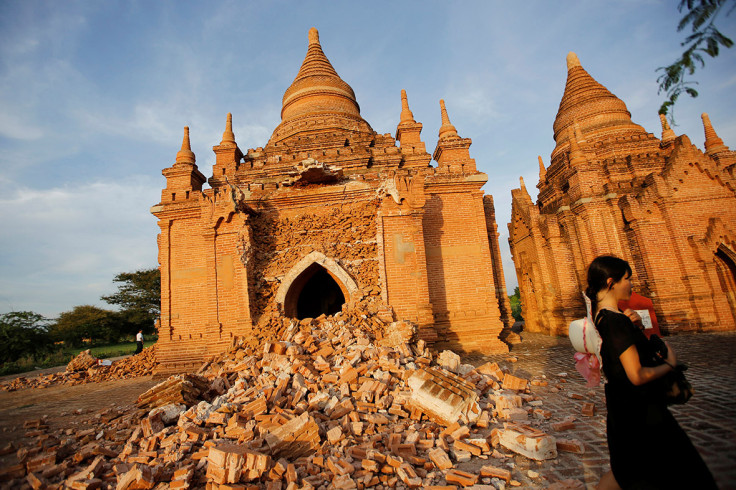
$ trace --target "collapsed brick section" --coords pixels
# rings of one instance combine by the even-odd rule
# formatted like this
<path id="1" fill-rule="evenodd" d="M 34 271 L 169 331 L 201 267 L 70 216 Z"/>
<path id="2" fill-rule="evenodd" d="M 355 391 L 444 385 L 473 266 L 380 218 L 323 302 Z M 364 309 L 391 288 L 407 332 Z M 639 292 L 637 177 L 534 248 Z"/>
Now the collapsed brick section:
<path id="1" fill-rule="evenodd" d="M 566 86 L 554 124 L 556 146 L 546 169 L 541 156 L 537 203 L 533 202 L 522 180 L 521 188 L 512 190 L 512 219 L 509 227 L 509 241 L 518 278 L 526 330 L 565 336 L 570 322 L 585 315 L 582 293 L 586 286 L 586 268 L 597 255 L 613 254 L 627 260 L 633 269 L 634 290 L 652 299 L 661 330 L 667 332 L 734 330 L 736 324 L 736 236 L 736 152 L 731 151 L 715 133 L 707 114 L 703 114 L 705 151 L 698 150 L 686 135 L 676 136 L 663 115 L 661 140 L 633 122 L 625 104 L 586 72 L 573 52 L 569 54 Z"/>
<path id="2" fill-rule="evenodd" d="M 375 296 L 380 294 L 376 232 L 376 214 L 378 206 L 377 200 L 345 204 L 335 207 L 283 216 L 273 213 L 263 213 L 254 217 L 252 221 L 255 253 L 253 287 L 255 303 L 252 311 L 254 318 L 277 313 L 273 299 L 280 285 L 285 271 L 289 271 L 302 259 L 315 251 L 335 260 L 355 279 L 358 286 L 365 294 Z"/>

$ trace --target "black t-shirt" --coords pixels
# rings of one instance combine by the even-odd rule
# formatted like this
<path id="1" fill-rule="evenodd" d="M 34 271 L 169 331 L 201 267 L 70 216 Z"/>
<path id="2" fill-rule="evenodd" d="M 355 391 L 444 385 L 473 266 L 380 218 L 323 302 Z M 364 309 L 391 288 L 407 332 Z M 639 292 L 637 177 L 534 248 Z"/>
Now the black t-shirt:
<path id="1" fill-rule="evenodd" d="M 596 325 L 602 340 L 601 353 L 603 371 L 608 381 L 608 389 L 611 395 L 609 402 L 640 399 L 647 399 L 651 401 L 649 384 L 636 386 L 631 383 L 620 360 L 620 355 L 634 344 L 638 352 L 641 366 L 653 366 L 657 364 L 654 360 L 654 353 L 644 333 L 634 325 L 626 315 L 604 309 L 599 312 Z"/>

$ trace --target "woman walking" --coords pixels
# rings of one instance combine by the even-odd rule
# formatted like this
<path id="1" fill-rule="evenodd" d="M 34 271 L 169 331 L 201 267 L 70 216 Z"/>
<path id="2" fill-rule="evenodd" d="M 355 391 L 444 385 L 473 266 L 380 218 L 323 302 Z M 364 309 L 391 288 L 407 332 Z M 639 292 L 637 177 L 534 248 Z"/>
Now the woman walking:
<path id="1" fill-rule="evenodd" d="M 676 363 L 675 353 L 669 345 L 665 364 L 655 362 L 655 353 L 643 332 L 632 323 L 631 319 L 617 308 L 618 301 L 630 299 L 632 269 L 626 261 L 612 256 L 600 256 L 591 263 L 588 270 L 586 295 L 590 298 L 596 326 L 602 340 L 601 353 L 603 371 L 607 379 L 605 387 L 607 414 L 607 437 L 610 455 L 611 471 L 604 475 L 599 484 L 600 489 L 717 488 L 713 477 L 694 446 L 667 408 L 661 384 L 656 381 L 672 370 Z"/>

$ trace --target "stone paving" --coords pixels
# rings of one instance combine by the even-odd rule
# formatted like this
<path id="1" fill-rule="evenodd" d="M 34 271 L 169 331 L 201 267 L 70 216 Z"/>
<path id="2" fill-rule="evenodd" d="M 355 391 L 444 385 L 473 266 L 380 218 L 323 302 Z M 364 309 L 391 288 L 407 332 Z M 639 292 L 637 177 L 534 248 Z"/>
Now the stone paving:
<path id="1" fill-rule="evenodd" d="M 532 386 L 532 393 L 543 398 L 543 407 L 552 412 L 552 418 L 540 426 L 556 437 L 577 439 L 585 443 L 585 455 L 561 453 L 557 459 L 539 463 L 517 455 L 505 464 L 515 469 L 514 477 L 521 482 L 523 488 L 543 488 L 558 481 L 569 479 L 580 480 L 587 488 L 594 489 L 600 477 L 609 469 L 605 429 L 606 414 L 603 387 L 587 388 L 584 379 L 575 369 L 573 357 L 575 351 L 566 337 L 551 337 L 546 335 L 521 332 L 523 341 L 513 346 L 510 355 L 469 356 L 468 361 L 475 365 L 488 361 L 495 361 L 510 368 L 512 374 L 529 378 L 545 376 L 548 382 L 546 387 Z M 672 336 L 666 338 L 677 354 L 679 359 L 689 365 L 687 376 L 696 392 L 688 404 L 671 407 L 671 411 L 697 447 L 722 489 L 736 489 L 736 332 L 726 333 L 703 333 Z M 560 421 L 570 415 L 576 416 L 575 428 L 557 433 L 550 427 L 551 423 Z M 595 402 L 596 414 L 590 418 L 581 415 L 581 407 L 584 402 Z M 529 471 L 540 475 L 535 478 L 528 477 Z M 582 399 L 571 398 L 571 394 L 582 395 Z"/>

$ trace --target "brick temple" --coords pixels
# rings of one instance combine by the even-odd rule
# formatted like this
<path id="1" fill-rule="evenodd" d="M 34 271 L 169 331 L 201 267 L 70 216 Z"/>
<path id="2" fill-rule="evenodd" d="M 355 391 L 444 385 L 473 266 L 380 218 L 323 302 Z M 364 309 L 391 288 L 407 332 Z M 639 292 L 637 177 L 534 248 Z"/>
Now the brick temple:
<path id="1" fill-rule="evenodd" d="M 420 338 L 467 351 L 502 352 L 509 350 L 498 334 L 512 322 L 501 262 L 493 200 L 480 189 L 488 181 L 469 154 L 471 139 L 461 137 L 450 121 L 444 102 L 440 101 L 442 123 L 433 155 L 427 152 L 421 137 L 422 124 L 414 120 L 405 91 L 397 101 L 398 124 L 395 135 L 376 133 L 362 117 L 353 89 L 340 78 L 321 48 L 317 30 L 311 28 L 306 56 L 296 77 L 283 96 L 281 120 L 266 145 L 243 152 L 236 141 L 229 113 L 221 142 L 213 147 L 216 158 L 211 177 L 205 178 L 196 165 L 187 127 L 175 163 L 162 171 L 167 180 L 159 203 L 151 209 L 160 226 L 161 314 L 157 355 L 164 372 L 184 371 L 200 364 L 205 357 L 225 350 L 235 337 L 252 335 L 276 317 L 303 319 L 334 314 L 360 305 L 387 321 L 406 320 L 417 324 Z"/>
<path id="2" fill-rule="evenodd" d="M 586 267 L 597 255 L 608 253 L 624 258 L 632 265 L 634 290 L 652 299 L 661 330 L 667 332 L 735 330 L 736 324 L 736 152 L 730 150 L 717 135 L 707 115 L 703 114 L 705 152 L 694 146 L 686 135 L 676 136 L 663 116 L 661 139 L 633 122 L 625 103 L 589 75 L 573 52 L 567 57 L 568 73 L 564 92 L 553 127 L 556 145 L 547 168 L 539 156 L 538 202 L 533 203 L 522 179 L 520 188 L 512 190 L 512 215 L 509 227 L 509 241 L 518 278 L 526 330 L 566 336 L 569 322 L 585 315 L 582 295 L 586 282 Z"/>

